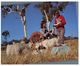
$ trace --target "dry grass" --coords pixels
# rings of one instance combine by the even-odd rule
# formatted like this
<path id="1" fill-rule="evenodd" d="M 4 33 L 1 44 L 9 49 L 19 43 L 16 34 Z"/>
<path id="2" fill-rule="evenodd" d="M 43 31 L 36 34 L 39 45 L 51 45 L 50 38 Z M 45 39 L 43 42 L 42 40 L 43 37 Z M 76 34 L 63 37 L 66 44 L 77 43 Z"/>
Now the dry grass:
<path id="1" fill-rule="evenodd" d="M 18 55 L 16 56 L 16 55 L 13 55 L 13 56 L 6 56 L 5 51 L 2 53 L 2 58 L 1 59 L 2 64 L 29 64 L 30 63 L 30 64 L 35 64 L 35 63 L 43 63 L 44 61 L 47 61 L 48 59 L 51 58 L 51 54 L 48 52 L 48 55 L 47 52 L 44 54 L 44 53 L 41 54 L 42 53 L 35 55 L 32 54 L 32 51 L 29 51 L 28 53 L 22 54 L 21 55 Z M 46 54 L 46 55 L 45 55 Z"/>
<path id="2" fill-rule="evenodd" d="M 29 64 L 42 63 L 49 61 L 57 61 L 70 60 L 78 60 L 78 40 L 74 39 L 76 40 L 69 40 L 65 41 L 66 45 L 67 43 L 69 47 L 70 45 L 71 49 L 70 53 L 64 55 L 60 55 L 58 54 L 54 57 L 50 54 L 50 50 L 49 49 L 46 53 L 42 53 L 35 55 L 33 55 L 31 50 L 28 51 L 24 54 L 19 55 L 15 56 L 16 55 L 10 56 L 6 56 L 5 51 L 2 51 L 1 54 L 1 63 L 4 64 Z"/>

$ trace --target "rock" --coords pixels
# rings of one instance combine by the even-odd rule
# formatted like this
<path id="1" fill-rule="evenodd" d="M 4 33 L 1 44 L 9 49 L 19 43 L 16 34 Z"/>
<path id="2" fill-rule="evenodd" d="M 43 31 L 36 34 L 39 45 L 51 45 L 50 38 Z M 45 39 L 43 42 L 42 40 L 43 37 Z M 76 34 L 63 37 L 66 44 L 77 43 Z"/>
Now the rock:
<path id="1" fill-rule="evenodd" d="M 51 51 L 52 56 L 53 55 L 56 55 L 58 52 L 60 47 L 53 47 Z"/>
<path id="2" fill-rule="evenodd" d="M 65 44 L 64 43 L 62 47 L 61 45 L 60 52 L 61 54 L 61 51 L 63 55 L 63 53 L 67 54 L 70 50 L 71 48 Z"/>
<path id="3" fill-rule="evenodd" d="M 68 44 L 63 44 L 62 46 L 58 47 L 53 47 L 51 51 L 51 54 L 54 55 L 59 54 L 64 55 L 62 54 L 66 54 L 72 49 L 68 46 L 66 45 Z"/>

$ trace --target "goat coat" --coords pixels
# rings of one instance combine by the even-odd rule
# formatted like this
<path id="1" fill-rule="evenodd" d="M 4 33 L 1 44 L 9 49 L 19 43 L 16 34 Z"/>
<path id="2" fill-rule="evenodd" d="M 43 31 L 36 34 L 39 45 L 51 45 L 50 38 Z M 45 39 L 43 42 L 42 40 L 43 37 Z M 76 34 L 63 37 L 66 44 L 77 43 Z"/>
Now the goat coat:
<path id="1" fill-rule="evenodd" d="M 47 39 L 39 43 L 36 43 L 36 48 L 37 48 L 41 45 L 45 47 L 47 49 L 54 46 L 54 45 L 58 44 L 58 38 L 53 38 L 51 39 L 47 40 L 49 39 Z"/>
<path id="2" fill-rule="evenodd" d="M 21 49 L 20 44 L 14 44 L 12 45 L 7 45 L 6 52 L 7 55 L 18 55 Z"/>

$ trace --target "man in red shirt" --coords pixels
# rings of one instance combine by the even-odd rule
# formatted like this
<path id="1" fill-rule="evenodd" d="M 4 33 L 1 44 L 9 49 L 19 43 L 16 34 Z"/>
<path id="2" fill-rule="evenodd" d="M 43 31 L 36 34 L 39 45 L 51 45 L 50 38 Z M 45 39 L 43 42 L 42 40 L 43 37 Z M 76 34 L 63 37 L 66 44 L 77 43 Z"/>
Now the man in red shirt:
<path id="1" fill-rule="evenodd" d="M 64 39 L 65 27 L 64 27 L 66 23 L 64 16 L 60 15 L 61 14 L 57 11 L 55 14 L 56 17 L 54 21 L 54 25 L 52 26 L 55 26 L 57 30 L 58 34 L 58 46 L 62 46 L 60 45 L 64 44 Z"/>

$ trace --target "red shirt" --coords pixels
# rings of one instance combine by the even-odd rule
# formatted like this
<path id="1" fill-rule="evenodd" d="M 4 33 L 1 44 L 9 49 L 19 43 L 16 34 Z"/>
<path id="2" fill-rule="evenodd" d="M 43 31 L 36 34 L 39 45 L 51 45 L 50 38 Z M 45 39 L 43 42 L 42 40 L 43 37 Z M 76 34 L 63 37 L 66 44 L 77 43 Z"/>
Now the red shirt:
<path id="1" fill-rule="evenodd" d="M 60 19 L 61 24 L 57 25 L 56 27 L 57 29 L 61 27 L 65 28 L 64 27 L 64 26 L 66 23 L 64 16 L 61 15 L 57 18 L 55 18 L 54 23 L 57 24 L 57 23 L 56 19 Z"/>

